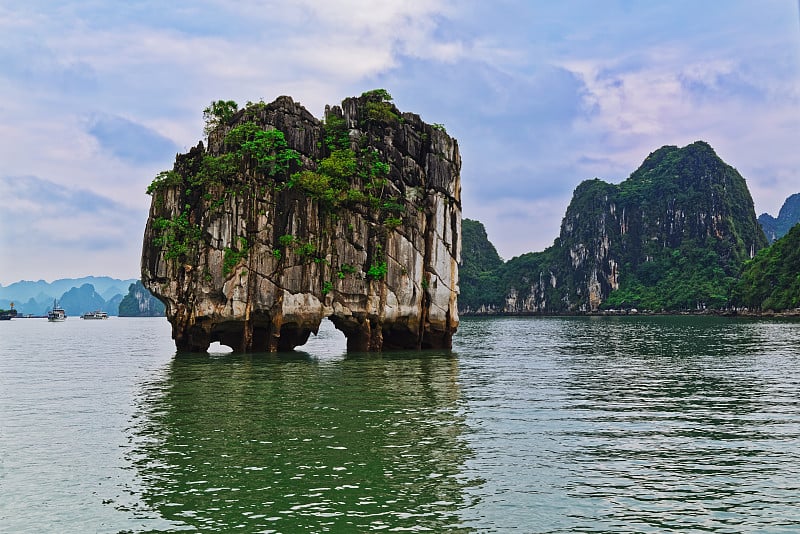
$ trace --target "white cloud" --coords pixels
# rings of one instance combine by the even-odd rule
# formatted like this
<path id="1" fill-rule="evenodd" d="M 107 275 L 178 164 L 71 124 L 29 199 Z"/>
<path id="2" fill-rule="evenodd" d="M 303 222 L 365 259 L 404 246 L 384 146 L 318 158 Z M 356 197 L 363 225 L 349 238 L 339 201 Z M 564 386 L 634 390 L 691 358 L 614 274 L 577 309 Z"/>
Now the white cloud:
<path id="1" fill-rule="evenodd" d="M 202 136 L 202 110 L 212 99 L 259 100 L 289 94 L 319 117 L 325 105 L 367 89 L 385 86 L 403 107 L 433 122 L 444 122 L 464 151 L 465 216 L 482 219 L 505 257 L 552 244 L 569 197 L 562 197 L 582 180 L 596 176 L 617 182 L 634 170 L 649 152 L 665 144 L 683 145 L 704 138 L 747 178 L 759 210 L 776 213 L 786 195 L 799 191 L 800 158 L 794 141 L 800 137 L 800 67 L 796 6 L 784 2 L 705 4 L 586 3 L 574 5 L 516 2 L 369 0 L 267 0 L 109 3 L 101 0 L 33 0 L 0 8 L 0 157 L 3 176 L 36 175 L 63 187 L 89 189 L 141 214 L 149 201 L 143 190 L 156 173 L 172 165 L 171 157 L 147 163 L 115 157 L 113 147 L 88 134 L 93 116 L 120 117 L 166 138 L 184 152 Z M 127 230 L 135 244 L 125 260 L 138 268 L 138 236 L 144 221 L 135 220 Z"/>
<path id="2" fill-rule="evenodd" d="M 707 140 L 727 162 L 739 168 L 758 199 L 769 197 L 768 191 L 783 199 L 800 186 L 786 182 L 793 176 L 796 181 L 800 157 L 791 147 L 800 136 L 797 85 L 774 75 L 760 78 L 748 76 L 750 65 L 727 58 L 702 58 L 687 62 L 690 51 L 660 50 L 632 68 L 607 60 L 565 61 L 564 66 L 580 77 L 585 86 L 584 103 L 587 113 L 577 121 L 577 129 L 606 136 L 602 143 L 586 150 L 586 158 L 609 158 L 634 170 L 646 154 L 664 144 L 684 145 L 699 139 Z M 778 188 L 773 178 L 768 188 L 760 185 L 765 176 L 751 172 L 763 166 L 767 159 L 777 174 L 788 174 Z"/>
<path id="3" fill-rule="evenodd" d="M 138 262 L 131 261 L 140 251 L 145 209 L 132 209 L 115 200 L 85 189 L 62 186 L 52 181 L 30 176 L 0 177 L 0 195 L 4 200 L 5 209 L 4 228 L 0 235 L 0 268 L 4 283 L 39 276 L 57 277 L 95 274 L 95 266 L 113 266 L 114 272 L 122 274 L 126 277 L 135 276 L 138 271 Z M 48 271 L 41 268 L 48 266 L 56 270 Z"/>

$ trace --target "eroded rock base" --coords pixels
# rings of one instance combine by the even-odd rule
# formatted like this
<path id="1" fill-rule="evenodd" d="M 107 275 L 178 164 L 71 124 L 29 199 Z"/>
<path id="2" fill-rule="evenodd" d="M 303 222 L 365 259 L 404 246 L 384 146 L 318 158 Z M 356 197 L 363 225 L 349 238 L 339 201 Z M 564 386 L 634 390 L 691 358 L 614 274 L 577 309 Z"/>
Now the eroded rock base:
<path id="1" fill-rule="evenodd" d="M 238 352 L 277 352 L 290 351 L 306 343 L 311 335 L 318 332 L 319 325 L 313 328 L 295 323 L 287 323 L 278 328 L 268 321 L 234 321 L 216 322 L 208 320 L 199 322 L 187 327 L 173 327 L 173 334 L 178 352 L 206 352 L 212 342 L 218 342 Z M 344 333 L 347 340 L 347 352 L 369 352 L 399 350 L 451 349 L 453 332 L 445 330 L 429 330 L 421 336 L 405 328 L 383 328 L 378 324 L 368 320 L 354 324 L 352 320 L 343 320 L 333 316 L 329 318 L 337 329 Z"/>

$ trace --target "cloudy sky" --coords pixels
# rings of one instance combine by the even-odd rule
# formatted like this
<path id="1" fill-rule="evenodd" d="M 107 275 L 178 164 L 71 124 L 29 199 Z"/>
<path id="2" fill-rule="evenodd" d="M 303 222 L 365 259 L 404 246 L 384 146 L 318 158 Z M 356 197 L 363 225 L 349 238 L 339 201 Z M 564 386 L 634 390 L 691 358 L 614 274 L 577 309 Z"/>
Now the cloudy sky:
<path id="1" fill-rule="evenodd" d="M 777 213 L 785 197 L 800 191 L 800 19 L 797 0 L 665 0 L 543 1 L 513 0 L 194 0 L 109 2 L 105 0 L 0 2 L 0 199 L 0 283 L 90 275 L 138 278 L 141 241 L 150 201 L 144 189 L 159 171 L 171 168 L 174 157 L 202 139 L 202 110 L 211 100 L 268 101 L 287 93 L 320 118 L 325 106 L 373 88 L 387 88 L 401 110 L 417 112 L 429 123 L 443 123 L 459 141 L 462 153 L 463 216 L 482 221 L 504 259 L 552 245 L 573 189 L 584 179 L 596 177 L 617 183 L 628 176 L 650 152 L 665 144 L 682 146 L 703 138 L 747 179 L 758 212 Z"/>

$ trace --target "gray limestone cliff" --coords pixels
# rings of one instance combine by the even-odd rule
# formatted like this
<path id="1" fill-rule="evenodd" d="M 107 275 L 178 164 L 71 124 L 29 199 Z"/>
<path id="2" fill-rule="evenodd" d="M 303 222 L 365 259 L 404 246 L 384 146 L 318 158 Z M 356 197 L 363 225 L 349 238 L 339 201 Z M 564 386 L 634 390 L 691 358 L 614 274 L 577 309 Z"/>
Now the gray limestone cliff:
<path id="1" fill-rule="evenodd" d="M 726 308 L 743 264 L 768 244 L 756 219 L 752 199 L 745 180 L 735 169 L 720 159 L 709 144 L 699 140 L 685 147 L 665 146 L 651 153 L 637 170 L 618 185 L 596 179 L 583 181 L 576 189 L 562 221 L 560 234 L 552 246 L 541 252 L 523 254 L 498 267 L 491 267 L 484 261 L 482 267 L 462 270 L 464 289 L 479 285 L 482 290 L 478 297 L 466 291 L 461 313 L 560 314 L 629 310 L 670 311 L 697 311 Z M 469 265 L 471 247 L 464 246 L 464 266 Z"/>
<path id="2" fill-rule="evenodd" d="M 389 349 L 447 348 L 458 325 L 457 304 L 461 222 L 460 159 L 457 142 L 439 125 L 428 125 L 417 115 L 398 111 L 387 92 L 378 89 L 327 108 L 322 121 L 286 95 L 269 104 L 258 103 L 228 114 L 219 114 L 210 125 L 207 148 L 202 142 L 185 154 L 179 154 L 172 170 L 161 173 L 149 188 L 152 202 L 143 242 L 142 277 L 145 286 L 164 303 L 178 350 L 205 351 L 214 340 L 240 351 L 286 351 L 305 343 L 326 316 L 346 335 L 348 351 L 375 351 Z"/>
<path id="3" fill-rule="evenodd" d="M 158 300 L 142 285 L 141 280 L 134 283 L 130 284 L 128 292 L 121 300 L 118 305 L 118 313 L 120 317 L 161 317 L 165 315 L 165 306 Z"/>

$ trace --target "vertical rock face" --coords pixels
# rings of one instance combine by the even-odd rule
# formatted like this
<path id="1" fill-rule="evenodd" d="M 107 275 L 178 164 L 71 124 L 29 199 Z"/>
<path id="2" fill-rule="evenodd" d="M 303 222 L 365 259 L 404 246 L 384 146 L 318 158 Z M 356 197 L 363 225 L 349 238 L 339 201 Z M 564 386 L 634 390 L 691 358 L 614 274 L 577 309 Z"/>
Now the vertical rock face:
<path id="1" fill-rule="evenodd" d="M 148 191 L 153 197 L 143 243 L 142 281 L 164 303 L 178 350 L 203 351 L 215 340 L 238 350 L 272 351 L 288 350 L 305 343 L 326 316 L 347 336 L 348 351 L 449 347 L 458 323 L 457 304 L 461 217 L 460 190 L 460 157 L 457 144 L 440 126 L 426 124 L 415 114 L 399 112 L 386 92 L 378 89 L 328 109 L 322 122 L 289 97 L 281 97 L 269 104 L 253 104 L 223 120 L 209 133 L 208 148 L 202 144 L 177 157 L 173 170 L 159 174 Z"/>
<path id="2" fill-rule="evenodd" d="M 543 314 L 588 313 L 604 310 L 701 310 L 729 306 L 729 298 L 742 264 L 768 243 L 757 222 L 751 197 L 744 178 L 732 167 L 723 162 L 706 142 L 698 141 L 685 147 L 665 146 L 650 154 L 639 168 L 618 186 L 596 179 L 584 181 L 576 189 L 562 221 L 560 234 L 552 246 L 541 252 L 525 254 L 510 260 L 499 268 L 463 270 L 465 288 L 481 283 L 483 300 L 469 299 L 461 313 L 501 311 L 510 314 Z"/>
<path id="3" fill-rule="evenodd" d="M 160 317 L 165 315 L 165 310 L 164 306 L 159 300 L 155 299 L 149 291 L 142 285 L 141 281 L 130 284 L 128 293 L 123 297 L 118 306 L 118 312 L 120 317 Z"/>
<path id="4" fill-rule="evenodd" d="M 708 306 L 724 306 L 742 263 L 766 245 L 766 239 L 756 220 L 752 200 L 744 178 L 732 167 L 724 163 L 707 143 L 699 141 L 682 148 L 665 146 L 650 154 L 639 168 L 626 180 L 616 187 L 596 179 L 583 182 L 577 189 L 563 219 L 555 257 L 568 258 L 572 268 L 561 276 L 561 283 L 574 289 L 563 302 L 575 311 L 597 311 L 603 303 L 615 306 L 655 309 L 704 309 Z"/>

